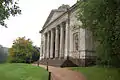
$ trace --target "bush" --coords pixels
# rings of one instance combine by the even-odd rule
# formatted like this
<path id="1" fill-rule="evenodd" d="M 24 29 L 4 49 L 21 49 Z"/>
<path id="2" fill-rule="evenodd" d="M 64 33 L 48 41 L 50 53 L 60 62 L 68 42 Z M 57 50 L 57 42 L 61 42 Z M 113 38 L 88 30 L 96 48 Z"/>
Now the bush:
<path id="1" fill-rule="evenodd" d="M 12 46 L 13 47 L 9 49 L 9 54 L 10 52 L 9 58 L 9 62 L 16 63 L 30 63 L 35 61 L 39 59 L 39 50 L 36 49 L 36 47 L 33 47 L 32 43 L 33 42 L 29 40 L 31 39 L 25 39 L 25 37 L 21 37 L 20 39 L 20 37 L 14 41 Z"/>

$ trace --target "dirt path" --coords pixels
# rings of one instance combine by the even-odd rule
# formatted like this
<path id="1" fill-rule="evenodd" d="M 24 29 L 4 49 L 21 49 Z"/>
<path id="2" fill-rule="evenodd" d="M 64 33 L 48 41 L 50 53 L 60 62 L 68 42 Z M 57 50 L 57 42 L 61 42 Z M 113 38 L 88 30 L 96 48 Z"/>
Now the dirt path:
<path id="1" fill-rule="evenodd" d="M 51 74 L 52 80 L 86 80 L 84 76 L 80 73 L 75 71 L 70 70 L 66 68 L 62 68 L 49 66 L 48 69 L 50 73 L 51 71 Z M 40 65 L 40 67 L 42 67 L 46 69 L 46 66 L 44 65 Z M 35 65 L 35 64 L 34 63 L 34 65 Z"/>

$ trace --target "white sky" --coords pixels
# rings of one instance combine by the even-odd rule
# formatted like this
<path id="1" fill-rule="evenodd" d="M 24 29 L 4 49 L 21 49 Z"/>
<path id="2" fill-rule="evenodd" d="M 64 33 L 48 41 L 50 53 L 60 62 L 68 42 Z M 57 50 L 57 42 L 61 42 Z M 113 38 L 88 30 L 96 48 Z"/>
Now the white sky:
<path id="1" fill-rule="evenodd" d="M 30 38 L 32 40 L 34 45 L 40 46 L 41 39 L 39 31 L 43 28 L 42 27 L 46 20 L 51 10 L 51 9 L 55 9 L 62 5 L 63 4 L 69 4 L 71 6 L 78 0 L 19 0 L 19 5 L 22 11 L 22 15 L 17 16 L 15 17 L 11 17 L 7 22 L 8 28 L 6 28 L 2 26 L 0 26 L 0 44 L 4 46 L 5 47 L 11 47 L 13 42 L 17 37 L 21 37 L 25 36 L 26 38 Z"/>

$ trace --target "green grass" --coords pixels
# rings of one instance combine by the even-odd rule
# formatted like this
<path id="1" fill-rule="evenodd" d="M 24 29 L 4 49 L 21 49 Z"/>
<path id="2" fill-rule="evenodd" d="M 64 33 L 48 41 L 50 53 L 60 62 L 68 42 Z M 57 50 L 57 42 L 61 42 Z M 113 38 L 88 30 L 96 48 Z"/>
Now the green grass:
<path id="1" fill-rule="evenodd" d="M 75 67 L 71 69 L 74 70 L 81 72 L 87 79 L 88 80 L 120 80 L 120 68 L 105 68 L 94 66 L 96 67 L 80 67 L 76 68 L 78 67 L 75 68 Z"/>
<path id="2" fill-rule="evenodd" d="M 44 69 L 40 67 L 29 65 L 31 64 L 18 64 L 20 63 L 16 64 L 12 64 L 6 63 L 8 64 L 0 64 L 0 80 L 48 80 L 48 72 Z"/>

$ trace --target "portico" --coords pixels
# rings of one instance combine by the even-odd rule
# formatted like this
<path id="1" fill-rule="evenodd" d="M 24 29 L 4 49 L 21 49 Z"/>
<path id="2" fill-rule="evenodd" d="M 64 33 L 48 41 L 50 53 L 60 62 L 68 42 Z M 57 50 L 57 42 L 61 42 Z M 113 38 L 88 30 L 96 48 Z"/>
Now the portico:
<path id="1" fill-rule="evenodd" d="M 79 66 L 84 66 L 89 65 L 86 63 L 92 62 L 93 59 L 91 58 L 95 56 L 94 53 L 94 49 L 92 36 L 92 32 L 86 29 L 81 28 L 82 24 L 81 22 L 77 20 L 76 16 L 77 8 L 76 10 L 76 5 L 74 5 L 71 7 L 70 7 L 67 5 L 63 5 L 56 9 L 52 10 L 47 19 L 41 31 L 40 30 L 41 36 L 41 48 L 40 57 L 41 63 L 47 62 L 45 61 L 48 60 L 49 64 L 49 65 L 53 65 L 53 66 L 57 65 L 62 66 L 72 66 L 70 65 Z"/>
<path id="2" fill-rule="evenodd" d="M 66 29 L 66 24 L 69 25 L 67 23 L 69 22 L 64 22 L 66 21 L 62 22 L 61 24 L 56 25 L 56 27 L 52 28 L 46 32 L 44 34 L 45 40 L 45 44 L 44 42 L 45 46 L 44 46 L 45 52 L 44 56 L 46 56 L 44 58 L 52 59 L 57 58 L 66 58 L 67 56 L 67 51 L 68 53 L 67 49 L 68 51 L 67 47 L 68 48 L 67 44 L 68 46 L 67 39 L 69 38 L 66 37 L 68 33 L 67 29 L 66 31 L 67 27 Z"/>

